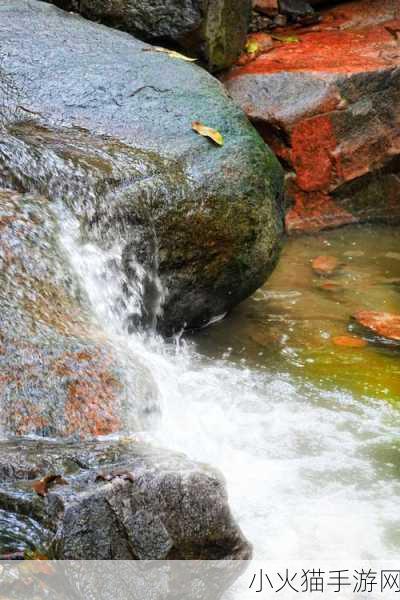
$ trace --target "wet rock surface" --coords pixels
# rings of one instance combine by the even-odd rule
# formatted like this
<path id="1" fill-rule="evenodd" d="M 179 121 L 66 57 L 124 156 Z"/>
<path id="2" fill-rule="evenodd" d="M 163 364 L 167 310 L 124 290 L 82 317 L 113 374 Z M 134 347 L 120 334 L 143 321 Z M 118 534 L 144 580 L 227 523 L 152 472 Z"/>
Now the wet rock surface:
<path id="1" fill-rule="evenodd" d="M 36 441 L 19 440 L 0 443 L 0 472 L 9 474 L 0 478 L 0 509 L 10 514 L 23 515 L 23 519 L 30 518 L 28 530 L 35 532 L 34 522 L 42 532 L 41 547 L 37 548 L 37 535 L 30 541 L 29 534 L 25 546 L 58 559 L 106 560 L 111 559 L 248 559 L 252 552 L 230 514 L 223 482 L 218 473 L 212 469 L 189 460 L 183 456 L 152 448 L 133 440 L 96 442 L 70 445 Z M 32 487 L 35 479 L 50 474 L 61 474 L 67 483 L 51 487 L 45 497 L 37 496 Z M 7 537 L 0 534 L 1 553 L 15 551 Z M 99 474 L 114 473 L 110 481 L 99 478 Z M 116 475 L 122 471 L 130 474 L 129 479 Z M 21 539 L 17 549 L 22 547 Z"/>
<path id="2" fill-rule="evenodd" d="M 400 343 L 400 314 L 396 314 L 385 312 L 365 310 L 362 310 L 355 313 L 353 317 L 357 324 L 381 338 L 390 342 Z"/>
<path id="3" fill-rule="evenodd" d="M 69 436 L 82 437 L 109 434 L 122 428 L 123 375 L 110 349 L 89 315 L 87 301 L 59 243 L 57 222 L 47 199 L 33 194 L 21 194 L 8 190 L 0 190 L 0 427 L 2 431 L 20 435 Z"/>
<path id="4" fill-rule="evenodd" d="M 287 229 L 293 232 L 314 231 L 343 224 L 377 219 L 396 223 L 400 217 L 399 135 L 400 93 L 400 9 L 398 3 L 392 1 L 360 0 L 322 11 L 322 22 L 310 27 L 293 27 L 280 30 L 281 41 L 275 39 L 275 47 L 244 66 L 234 68 L 224 80 L 228 91 L 247 113 L 279 157 L 289 173 L 287 181 L 287 200 L 292 205 L 286 216 Z"/>
<path id="5" fill-rule="evenodd" d="M 158 327 L 168 334 L 184 327 L 200 327 L 216 316 L 224 313 L 255 290 L 269 275 L 277 259 L 282 228 L 279 202 L 282 186 L 281 170 L 276 160 L 217 81 L 198 67 L 156 51 L 126 34 L 108 29 L 43 3 L 14 0 L 0 6 L 0 42 L 3 52 L 2 79 L 13 84 L 0 88 L 3 127 L 1 134 L 0 159 L 1 184 L 24 191 L 39 191 L 52 201 L 63 200 L 81 220 L 83 240 L 90 240 L 106 250 L 119 238 L 121 242 L 121 277 L 132 281 L 138 276 L 133 263 L 137 260 L 148 275 L 143 282 L 146 320 L 151 323 L 158 316 Z M 220 131 L 225 139 L 224 147 L 217 147 L 191 130 L 194 119 Z M 157 312 L 159 290 L 154 281 L 158 276 L 166 295 L 162 315 Z"/>
<path id="6" fill-rule="evenodd" d="M 147 41 L 178 46 L 200 57 L 210 70 L 219 70 L 231 66 L 236 59 L 244 43 L 250 16 L 251 0 L 215 0 L 211 2 L 204 0 L 191 0 L 183 2 L 176 0 L 114 0 L 108 3 L 101 0 L 47 0 L 66 10 L 74 10 L 86 17 L 128 32 Z"/>

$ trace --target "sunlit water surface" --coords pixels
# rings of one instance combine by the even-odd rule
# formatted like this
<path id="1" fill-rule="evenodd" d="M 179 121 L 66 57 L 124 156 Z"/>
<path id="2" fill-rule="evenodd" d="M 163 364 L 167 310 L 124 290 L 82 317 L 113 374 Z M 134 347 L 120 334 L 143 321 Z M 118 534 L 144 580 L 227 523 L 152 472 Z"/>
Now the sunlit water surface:
<path id="1" fill-rule="evenodd" d="M 136 391 L 131 404 L 132 421 L 150 429 L 147 434 L 158 443 L 220 468 L 226 479 L 232 508 L 246 536 L 253 543 L 256 558 L 269 559 L 392 558 L 400 553 L 400 497 L 400 414 L 396 406 L 400 395 L 400 355 L 395 347 L 369 346 L 355 349 L 335 346 L 331 338 L 348 333 L 351 313 L 361 308 L 400 311 L 400 231 L 388 228 L 348 228 L 312 237 L 298 238 L 288 241 L 279 265 L 267 284 L 228 318 L 192 337 L 168 343 L 151 334 L 125 335 L 120 320 L 111 305 L 115 298 L 113 282 L 104 278 L 109 256 L 88 245 L 79 247 L 73 223 L 65 232 L 64 242 L 75 268 L 80 274 L 97 315 L 106 326 L 120 356 L 132 365 L 132 381 L 138 368 L 148 377 L 153 419 L 144 418 L 144 401 Z M 311 260 L 322 253 L 337 257 L 341 267 L 328 281 L 313 274 Z"/>

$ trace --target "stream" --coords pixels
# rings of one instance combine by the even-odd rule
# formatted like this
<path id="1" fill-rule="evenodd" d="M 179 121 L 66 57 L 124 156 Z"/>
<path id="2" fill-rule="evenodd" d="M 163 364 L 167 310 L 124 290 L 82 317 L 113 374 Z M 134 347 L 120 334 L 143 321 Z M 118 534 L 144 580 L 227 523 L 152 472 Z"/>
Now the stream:
<path id="1" fill-rule="evenodd" d="M 397 557 L 400 545 L 400 520 L 398 509 L 400 490 L 400 414 L 396 405 L 400 395 L 400 354 L 398 348 L 370 343 L 358 349 L 334 345 L 333 337 L 349 334 L 351 313 L 361 308 L 398 312 L 400 303 L 400 230 L 387 227 L 349 227 L 309 237 L 291 238 L 286 244 L 276 271 L 265 285 L 226 318 L 191 337 L 185 335 L 168 342 L 151 333 L 125 334 L 122 315 L 115 313 L 116 281 L 104 275 L 111 258 L 91 245 L 78 246 L 76 224 L 69 223 L 63 241 L 75 269 L 79 272 L 98 318 L 105 325 L 119 355 L 141 367 L 145 387 L 134 388 L 144 396 L 129 407 L 131 427 L 145 430 L 144 438 L 218 467 L 226 477 L 231 507 L 243 531 L 253 545 L 256 559 L 388 559 Z M 311 259 L 322 254 L 334 255 L 340 263 L 337 272 L 329 278 L 321 278 L 311 271 Z M 130 310 L 135 304 L 135 295 L 132 291 Z"/>

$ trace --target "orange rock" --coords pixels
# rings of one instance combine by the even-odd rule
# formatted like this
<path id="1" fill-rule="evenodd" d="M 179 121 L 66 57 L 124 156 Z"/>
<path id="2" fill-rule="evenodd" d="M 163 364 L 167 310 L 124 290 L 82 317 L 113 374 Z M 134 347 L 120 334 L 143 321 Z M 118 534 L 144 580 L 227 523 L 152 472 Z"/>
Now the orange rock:
<path id="1" fill-rule="evenodd" d="M 286 216 L 288 232 L 311 232 L 355 222 L 378 220 L 396 223 L 400 220 L 400 181 L 396 159 L 400 154 L 400 96 L 398 92 L 400 72 L 400 2 L 396 0 L 359 0 L 323 10 L 321 23 L 314 27 L 286 27 L 278 33 L 284 37 L 297 39 L 298 43 L 275 43 L 271 51 L 262 53 L 244 65 L 234 68 L 222 77 L 230 94 L 252 120 L 266 142 L 270 145 L 292 177 L 287 177 L 286 204 L 289 209 Z"/>
<path id="2" fill-rule="evenodd" d="M 396 314 L 384 312 L 370 311 L 365 310 L 363 311 L 359 311 L 353 315 L 353 318 L 362 326 L 370 330 L 377 335 L 400 343 L 400 314 Z"/>
<path id="3" fill-rule="evenodd" d="M 332 339 L 333 343 L 338 346 L 346 347 L 351 348 L 358 348 L 363 347 L 367 345 L 367 341 L 361 338 L 353 336 L 337 336 Z"/>
<path id="4" fill-rule="evenodd" d="M 331 275 L 338 267 L 338 261 L 336 257 L 332 256 L 321 255 L 315 258 L 312 262 L 312 270 L 319 275 Z"/>

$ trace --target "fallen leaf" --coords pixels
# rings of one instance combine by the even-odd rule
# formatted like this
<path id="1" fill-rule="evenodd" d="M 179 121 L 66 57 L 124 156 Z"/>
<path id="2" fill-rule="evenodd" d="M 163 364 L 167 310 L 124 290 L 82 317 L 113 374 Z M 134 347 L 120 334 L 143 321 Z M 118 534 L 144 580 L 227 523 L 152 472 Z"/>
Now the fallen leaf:
<path id="1" fill-rule="evenodd" d="M 315 258 L 312 262 L 312 268 L 316 274 L 321 275 L 330 275 L 337 269 L 338 265 L 338 261 L 336 257 L 322 255 Z"/>
<path id="2" fill-rule="evenodd" d="M 294 36 L 283 36 L 275 34 L 271 34 L 271 37 L 276 40 L 285 43 L 297 43 L 300 41 L 298 37 Z"/>
<path id="3" fill-rule="evenodd" d="M 153 46 L 155 47 L 150 48 L 146 48 L 142 51 L 156 52 L 160 53 L 164 53 L 171 57 L 189 62 L 195 62 L 199 59 L 195 58 L 187 57 L 187 56 L 180 53 L 176 51 L 161 47 Z"/>
<path id="4" fill-rule="evenodd" d="M 358 348 L 367 346 L 367 341 L 361 338 L 354 336 L 338 336 L 333 338 L 332 339 L 333 343 L 338 346 L 346 347 L 351 348 Z"/>
<path id="5" fill-rule="evenodd" d="M 192 123 L 192 129 L 202 136 L 210 138 L 215 143 L 220 146 L 224 146 L 224 138 L 220 132 L 201 123 L 202 122 L 194 121 Z"/>
<path id="6" fill-rule="evenodd" d="M 251 54 L 256 54 L 261 51 L 259 44 L 255 41 L 250 39 L 246 42 L 245 49 L 246 53 Z"/>
<path id="7" fill-rule="evenodd" d="M 55 474 L 50 475 L 46 475 L 43 479 L 35 481 L 32 485 L 33 490 L 39 495 L 43 497 L 47 495 L 50 486 L 54 484 L 61 485 L 67 485 L 68 483 L 61 475 Z"/>

